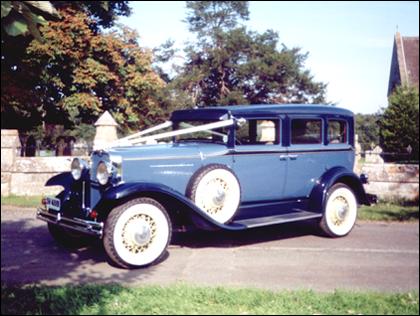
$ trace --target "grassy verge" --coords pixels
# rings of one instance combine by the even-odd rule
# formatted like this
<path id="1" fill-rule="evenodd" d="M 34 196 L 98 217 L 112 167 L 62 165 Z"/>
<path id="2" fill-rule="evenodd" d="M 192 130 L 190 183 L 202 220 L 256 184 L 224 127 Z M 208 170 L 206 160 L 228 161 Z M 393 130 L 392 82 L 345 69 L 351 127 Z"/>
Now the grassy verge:
<path id="1" fill-rule="evenodd" d="M 118 285 L 88 285 L 55 287 L 39 286 L 7 286 L 2 283 L 2 295 L 1 314 L 8 314 L 121 314 L 351 314 L 397 314 L 404 315 L 419 314 L 419 297 L 417 292 L 392 294 L 337 291 L 333 293 L 319 293 L 311 291 L 288 291 L 276 292 L 252 289 L 232 289 L 224 287 L 210 288 L 181 285 L 174 285 L 166 287 L 148 286 L 133 288 L 129 288 Z"/>
<path id="2" fill-rule="evenodd" d="M 36 207 L 40 205 L 42 197 L 40 196 L 16 196 L 13 195 L 9 196 L 1 196 L 1 205 L 10 205 L 22 207 Z"/>
<path id="3" fill-rule="evenodd" d="M 396 204 L 386 203 L 380 203 L 370 206 L 362 206 L 359 211 L 359 215 L 358 219 L 362 220 L 379 221 L 419 221 L 419 206 L 404 206 Z"/>

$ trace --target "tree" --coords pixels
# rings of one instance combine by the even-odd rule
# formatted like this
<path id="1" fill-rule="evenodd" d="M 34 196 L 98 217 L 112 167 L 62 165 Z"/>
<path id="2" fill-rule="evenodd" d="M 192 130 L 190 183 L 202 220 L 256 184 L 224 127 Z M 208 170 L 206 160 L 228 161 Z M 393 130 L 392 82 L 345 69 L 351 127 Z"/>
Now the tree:
<path id="1" fill-rule="evenodd" d="M 137 129 L 151 124 L 162 119 L 164 109 L 158 106 L 157 91 L 165 84 L 152 69 L 152 53 L 138 46 L 137 33 L 127 28 L 119 27 L 109 33 L 97 32 L 92 26 L 93 20 L 84 12 L 69 7 L 59 10 L 62 20 L 41 27 L 41 33 L 46 42 L 32 41 L 28 47 L 20 69 L 16 69 L 9 81 L 2 79 L 2 112 L 11 116 L 11 109 L 15 110 L 16 116 L 24 116 L 27 111 L 31 117 L 37 117 L 46 122 L 64 125 L 70 127 L 83 123 L 92 124 L 103 111 L 108 110 L 123 127 L 130 129 Z M 8 123 L 7 115 L 2 114 L 2 126 Z M 9 107 L 4 110 L 4 105 Z"/>
<path id="2" fill-rule="evenodd" d="M 126 16 L 130 15 L 131 10 L 126 1 L 1 1 L 1 8 L 2 41 L 4 35 L 15 37 L 16 36 L 30 34 L 39 41 L 43 41 L 38 29 L 39 25 L 46 25 L 48 20 L 58 20 L 60 17 L 56 8 L 72 8 L 78 11 L 82 11 L 89 15 L 93 22 L 89 26 L 97 31 L 99 26 L 106 28 L 114 26 L 117 17 L 122 15 Z"/>
<path id="3" fill-rule="evenodd" d="M 175 80 L 178 88 L 189 93 L 192 104 L 206 105 L 227 104 L 291 103 L 324 102 L 326 84 L 315 82 L 309 71 L 302 69 L 308 54 L 302 54 L 299 48 L 290 49 L 283 44 L 281 50 L 277 49 L 279 38 L 276 32 L 269 30 L 261 34 L 247 30 L 238 22 L 249 19 L 248 2 L 240 1 L 187 1 L 188 14 L 186 21 L 189 25 L 189 30 L 197 34 L 197 40 L 186 47 L 186 63 L 180 70 L 178 76 Z"/>
<path id="4" fill-rule="evenodd" d="M 380 138 L 381 146 L 385 152 L 403 154 L 403 155 L 408 153 L 408 147 L 412 149 L 410 158 L 418 160 L 419 156 L 419 95 L 418 90 L 412 87 L 398 87 L 389 98 L 389 104 L 384 113 L 380 121 Z"/>
<path id="5" fill-rule="evenodd" d="M 91 19 L 87 22 L 89 26 L 93 31 L 98 32 L 100 28 L 108 28 L 112 27 L 116 25 L 117 18 L 120 16 L 129 16 L 131 13 L 131 9 L 128 4 L 128 1 L 51 1 L 57 8 L 62 9 L 70 8 L 76 11 L 80 11 L 85 13 Z"/>
<path id="6" fill-rule="evenodd" d="M 355 114 L 355 125 L 356 133 L 359 137 L 359 142 L 361 146 L 363 151 L 369 150 L 373 149 L 372 144 L 375 146 L 379 144 L 379 127 L 378 122 L 380 118 L 380 114 L 379 113 L 375 114 Z"/>
<path id="7" fill-rule="evenodd" d="M 1 1 L 1 14 L 2 42 L 5 35 L 13 37 L 30 33 L 35 38 L 40 41 L 43 41 L 38 29 L 38 25 L 44 25 L 47 23 L 47 19 L 58 19 L 59 17 L 58 13 L 50 1 Z"/>
<path id="8" fill-rule="evenodd" d="M 2 20 L 1 63 L 1 120 L 2 128 L 16 128 L 27 130 L 39 124 L 44 119 L 47 111 L 49 117 L 59 118 L 61 114 L 59 105 L 51 106 L 53 99 L 43 99 L 46 95 L 42 88 L 45 84 L 47 68 L 42 66 L 42 62 L 35 65 L 28 65 L 28 47 L 34 38 L 44 45 L 51 46 L 39 32 L 39 28 L 48 29 L 48 21 L 55 21 L 56 25 L 67 23 L 59 20 L 60 16 L 56 8 L 60 8 L 60 10 L 71 9 L 75 12 L 80 12 L 90 17 L 84 20 L 88 25 L 93 35 L 100 34 L 100 29 L 114 26 L 117 15 L 130 15 L 130 9 L 127 1 L 30 1 L 2 1 Z M 78 36 L 77 30 L 73 29 L 72 36 Z M 50 59 L 54 58 L 54 52 L 49 51 Z M 53 94 L 54 89 L 50 89 L 48 93 Z M 39 53 L 38 58 L 44 58 Z M 31 46 L 37 46 L 34 42 Z M 67 120 L 63 117 L 62 121 Z"/>

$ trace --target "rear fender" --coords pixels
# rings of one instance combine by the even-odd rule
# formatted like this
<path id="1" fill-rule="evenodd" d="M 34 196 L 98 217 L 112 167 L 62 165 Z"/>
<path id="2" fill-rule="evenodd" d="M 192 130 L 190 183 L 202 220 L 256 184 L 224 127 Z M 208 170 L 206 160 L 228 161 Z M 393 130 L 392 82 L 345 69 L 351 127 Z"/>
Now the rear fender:
<path id="1" fill-rule="evenodd" d="M 322 212 L 326 201 L 327 195 L 328 190 L 336 183 L 341 183 L 345 184 L 351 188 L 355 194 L 359 204 L 371 205 L 369 199 L 364 189 L 363 184 L 360 178 L 353 172 L 343 167 L 336 167 L 327 171 L 321 178 L 316 181 L 316 185 L 312 191 L 310 195 L 310 206 L 311 211 L 318 212 Z"/>

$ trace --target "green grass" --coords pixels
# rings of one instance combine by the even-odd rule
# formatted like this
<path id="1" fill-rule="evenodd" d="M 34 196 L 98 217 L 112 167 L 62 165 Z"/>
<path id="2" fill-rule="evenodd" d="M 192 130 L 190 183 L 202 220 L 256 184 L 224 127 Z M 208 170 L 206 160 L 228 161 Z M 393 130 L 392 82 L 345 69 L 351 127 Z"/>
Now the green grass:
<path id="1" fill-rule="evenodd" d="M 40 205 L 41 203 L 42 196 L 18 196 L 13 195 L 9 196 L 1 196 L 1 205 L 10 205 L 22 207 L 36 207 Z"/>
<path id="2" fill-rule="evenodd" d="M 253 289 L 235 289 L 223 287 L 211 288 L 182 285 L 174 285 L 165 287 L 151 286 L 146 286 L 134 288 L 123 287 L 119 285 L 88 285 L 55 287 L 39 286 L 9 286 L 2 284 L 2 293 L 1 314 L 97 314 L 111 315 L 118 314 L 345 314 L 349 315 L 360 314 L 389 314 L 410 315 L 419 314 L 419 297 L 418 292 L 399 293 L 382 293 L 337 291 L 333 293 L 319 293 L 312 291 L 285 291 L 277 292 Z"/>
<path id="3" fill-rule="evenodd" d="M 363 206 L 359 209 L 359 213 L 358 220 L 381 221 L 419 221 L 419 206 L 404 206 L 396 204 L 388 203 L 380 203 L 370 206 Z"/>

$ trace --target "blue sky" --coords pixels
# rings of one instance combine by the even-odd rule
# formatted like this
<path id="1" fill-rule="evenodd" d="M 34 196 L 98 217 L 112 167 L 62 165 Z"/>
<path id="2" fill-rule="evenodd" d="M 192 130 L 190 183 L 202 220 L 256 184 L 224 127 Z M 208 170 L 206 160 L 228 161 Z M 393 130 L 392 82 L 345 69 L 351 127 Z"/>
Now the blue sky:
<path id="1" fill-rule="evenodd" d="M 283 43 L 289 47 L 300 47 L 303 52 L 310 52 L 305 67 L 310 70 L 316 80 L 328 83 L 327 99 L 336 103 L 357 113 L 373 113 L 387 105 L 387 93 L 393 38 L 397 28 L 403 36 L 419 36 L 419 2 L 306 2 L 250 1 L 250 20 L 244 24 L 250 29 L 260 32 L 270 29 L 277 31 L 280 39 L 279 44 Z M 134 13 L 128 18 L 121 18 L 120 22 L 137 30 L 140 36 L 140 45 L 151 48 L 155 47 L 170 39 L 175 40 L 176 47 L 182 49 L 186 41 L 193 39 L 193 35 L 188 32 L 186 23 L 182 22 L 186 15 L 185 1 L 139 1 L 130 3 Z"/>

